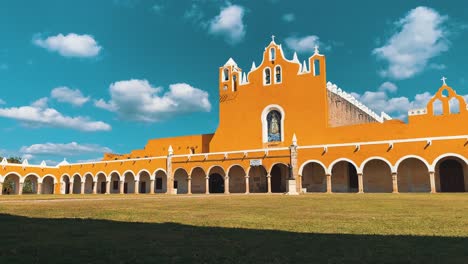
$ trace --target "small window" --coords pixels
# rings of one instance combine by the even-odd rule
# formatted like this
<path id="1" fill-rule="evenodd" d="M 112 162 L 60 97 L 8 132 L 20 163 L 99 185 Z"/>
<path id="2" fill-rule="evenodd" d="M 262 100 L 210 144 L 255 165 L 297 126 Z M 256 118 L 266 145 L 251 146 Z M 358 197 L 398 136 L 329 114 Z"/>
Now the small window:
<path id="1" fill-rule="evenodd" d="M 264 82 L 267 86 L 268 85 L 271 83 L 271 73 L 269 68 L 266 68 L 264 71 Z"/>
<path id="2" fill-rule="evenodd" d="M 460 104 L 458 99 L 457 98 L 453 98 L 449 101 L 449 105 L 450 113 L 455 114 L 460 113 Z"/>
<path id="3" fill-rule="evenodd" d="M 162 178 L 156 178 L 156 189 L 158 190 L 162 190 Z"/>
<path id="4" fill-rule="evenodd" d="M 270 60 L 275 60 L 276 58 L 276 53 L 274 52 L 276 52 L 275 48 L 271 48 L 270 51 Z"/>
<path id="5" fill-rule="evenodd" d="M 275 82 L 277 83 L 281 83 L 282 79 L 281 72 L 281 68 L 280 66 L 276 66 L 275 71 Z"/>
<path id="6" fill-rule="evenodd" d="M 435 116 L 442 115 L 443 113 L 443 105 L 441 101 L 440 100 L 436 100 L 435 102 L 434 100 L 433 107 L 433 115 Z"/>
<path id="7" fill-rule="evenodd" d="M 237 91 L 237 75 L 233 75 L 233 91 Z"/>
<path id="8" fill-rule="evenodd" d="M 223 77 L 224 81 L 228 81 L 229 79 L 229 69 L 225 68 L 227 69 L 224 69 L 224 75 L 223 73 L 224 76 Z"/>
<path id="9" fill-rule="evenodd" d="M 313 63 L 314 67 L 314 76 L 319 76 L 320 74 L 320 61 L 316 59 L 316 61 L 315 59 Z"/>

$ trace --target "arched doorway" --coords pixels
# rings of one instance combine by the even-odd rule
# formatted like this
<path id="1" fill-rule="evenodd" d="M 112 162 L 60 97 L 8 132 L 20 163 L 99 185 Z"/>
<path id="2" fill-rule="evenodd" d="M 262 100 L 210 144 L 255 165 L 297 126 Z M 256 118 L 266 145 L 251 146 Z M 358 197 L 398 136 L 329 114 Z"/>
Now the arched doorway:
<path id="1" fill-rule="evenodd" d="M 214 173 L 209 176 L 209 193 L 224 193 L 224 178 L 218 173 Z"/>
<path id="2" fill-rule="evenodd" d="M 191 189 L 192 193 L 197 194 L 197 193 L 201 194 L 206 192 L 206 175 L 205 171 L 201 168 L 197 167 L 192 169 L 191 178 Z"/>
<path id="3" fill-rule="evenodd" d="M 286 186 L 287 180 L 289 176 L 289 167 L 284 164 L 275 164 L 272 168 L 270 173 L 271 179 L 271 192 L 276 193 L 282 193 L 286 192 Z"/>
<path id="4" fill-rule="evenodd" d="M 307 192 L 326 192 L 326 183 L 325 168 L 317 162 L 310 162 L 305 165 L 302 170 L 302 188 Z"/>
<path id="5" fill-rule="evenodd" d="M 110 176 L 110 193 L 112 194 L 116 194 L 120 193 L 120 186 L 121 176 L 116 172 L 112 172 Z M 105 184 L 103 187 L 101 184 L 101 194 L 104 189 L 104 194 L 106 189 L 106 188 Z"/>
<path id="6" fill-rule="evenodd" d="M 261 165 L 259 166 L 251 166 L 248 173 L 249 175 L 249 191 L 252 193 L 266 193 L 267 191 L 267 170 Z"/>
<path id="7" fill-rule="evenodd" d="M 105 194 L 106 192 L 107 184 L 106 175 L 103 173 L 98 173 L 97 176 L 97 180 L 96 185 L 97 183 L 96 189 L 96 193 L 99 194 Z M 117 183 L 117 190 L 118 188 L 118 181 Z M 111 183 L 112 185 L 112 182 Z"/>
<path id="8" fill-rule="evenodd" d="M 89 173 L 85 175 L 84 183 L 85 181 L 84 189 L 84 193 L 87 194 L 91 194 L 93 193 L 93 189 L 94 185 L 95 184 L 93 180 L 93 176 Z"/>
<path id="9" fill-rule="evenodd" d="M 20 176 L 16 174 L 10 173 L 4 178 L 3 187 L 2 185 L 3 190 L 2 194 L 6 195 L 10 195 L 19 194 L 20 178 Z"/>
<path id="10" fill-rule="evenodd" d="M 392 172 L 390 167 L 385 161 L 378 159 L 373 159 L 365 163 L 363 170 L 363 182 L 364 192 L 375 193 L 390 193 L 393 191 Z"/>
<path id="11" fill-rule="evenodd" d="M 331 174 L 332 188 L 332 192 L 358 192 L 358 180 L 357 169 L 355 165 L 348 161 L 342 160 L 335 164 L 332 168 Z"/>
<path id="12" fill-rule="evenodd" d="M 246 193 L 245 178 L 246 175 L 244 169 L 239 165 L 234 165 L 234 166 L 230 168 L 228 172 L 229 178 L 229 189 L 230 193 Z"/>
<path id="13" fill-rule="evenodd" d="M 42 180 L 42 188 L 41 193 L 44 194 L 53 194 L 54 192 L 54 180 L 53 176 L 48 175 L 50 176 L 45 176 Z"/>
<path id="14" fill-rule="evenodd" d="M 154 192 L 157 193 L 166 193 L 167 191 L 167 176 L 165 172 L 161 170 L 157 170 L 155 174 L 155 188 Z"/>
<path id="15" fill-rule="evenodd" d="M 61 193 L 64 194 L 70 194 L 70 177 L 67 175 L 63 175 L 61 181 Z"/>
<path id="16" fill-rule="evenodd" d="M 409 157 L 400 162 L 397 167 L 398 192 L 430 192 L 431 190 L 429 172 L 427 165 L 421 159 L 413 157 Z"/>
<path id="17" fill-rule="evenodd" d="M 148 193 L 150 193 L 151 185 L 150 175 L 149 172 L 145 171 L 141 171 L 139 175 L 140 175 L 139 180 L 139 193 L 143 194 Z"/>
<path id="18" fill-rule="evenodd" d="M 188 192 L 188 173 L 184 169 L 180 168 L 174 172 L 174 187 L 173 187 L 176 194 L 187 194 Z"/>
<path id="19" fill-rule="evenodd" d="M 81 194 L 81 184 L 82 180 L 80 176 L 76 174 L 76 175 L 73 176 L 73 188 L 72 193 L 75 194 Z"/>
<path id="20" fill-rule="evenodd" d="M 462 160 L 461 163 L 458 159 L 448 158 L 438 163 L 438 166 L 436 166 L 438 173 L 437 178 L 439 179 L 440 189 L 439 187 L 440 192 L 465 192 L 465 178 L 464 167 L 466 166 Z"/>
<path id="21" fill-rule="evenodd" d="M 135 193 L 135 178 L 133 173 L 129 171 L 125 173 L 124 174 L 124 193 L 127 194 L 131 194 Z"/>
<path id="22" fill-rule="evenodd" d="M 27 176 L 26 176 L 23 183 L 23 188 L 22 193 L 25 194 L 37 194 L 38 192 L 38 176 L 36 175 L 31 174 Z"/>

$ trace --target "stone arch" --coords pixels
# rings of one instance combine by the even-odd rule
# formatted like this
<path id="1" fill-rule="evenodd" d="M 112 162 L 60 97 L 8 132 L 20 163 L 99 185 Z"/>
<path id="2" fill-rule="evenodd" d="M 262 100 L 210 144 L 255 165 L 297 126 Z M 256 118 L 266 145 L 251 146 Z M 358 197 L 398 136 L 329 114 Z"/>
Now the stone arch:
<path id="1" fill-rule="evenodd" d="M 29 173 L 22 179 L 23 185 L 22 195 L 23 194 L 39 194 L 38 185 L 40 177 L 37 174 L 33 173 Z"/>
<path id="2" fill-rule="evenodd" d="M 429 165 L 430 170 L 434 170 L 436 166 L 436 165 L 440 160 L 445 158 L 448 157 L 454 157 L 458 158 L 464 162 L 466 164 L 468 164 L 468 159 L 462 155 L 455 153 L 446 153 L 441 155 L 440 155 L 434 159 L 434 160 L 430 166 Z"/>
<path id="3" fill-rule="evenodd" d="M 96 188 L 96 193 L 99 194 L 106 194 L 104 193 L 108 192 L 107 187 L 107 175 L 103 172 L 101 171 L 96 174 L 96 178 L 95 180 L 97 185 Z M 118 188 L 118 183 L 117 185 L 117 190 Z M 110 186 L 111 188 L 114 186 Z M 111 182 L 110 182 L 111 184 L 113 183 Z"/>
<path id="4" fill-rule="evenodd" d="M 326 173 L 327 169 L 325 165 L 319 161 L 315 160 L 310 160 L 303 163 L 299 170 L 299 174 L 301 175 L 302 189 L 306 192 L 326 192 Z"/>
<path id="5" fill-rule="evenodd" d="M 149 172 L 149 171 L 143 169 L 138 173 L 139 177 L 139 193 L 150 193 L 151 187 L 151 175 Z"/>
<path id="6" fill-rule="evenodd" d="M 192 193 L 205 193 L 206 191 L 206 177 L 207 177 L 206 173 L 202 167 L 193 167 L 190 173 L 191 181 L 191 189 Z"/>
<path id="7" fill-rule="evenodd" d="M 341 158 L 331 163 L 329 169 L 331 173 L 332 192 L 358 192 L 358 173 L 360 173 L 359 168 L 353 161 L 345 158 Z"/>
<path id="8" fill-rule="evenodd" d="M 60 178 L 60 184 L 61 182 L 60 190 L 61 194 L 70 194 L 70 189 L 71 177 L 67 174 L 63 174 Z"/>
<path id="9" fill-rule="evenodd" d="M 270 169 L 270 173 L 269 173 L 271 177 L 270 179 L 271 183 L 271 192 L 276 193 L 285 193 L 286 189 L 287 181 L 289 177 L 289 166 L 283 163 L 275 163 Z"/>
<path id="10" fill-rule="evenodd" d="M 83 179 L 81 175 L 77 173 L 78 174 L 74 174 L 72 178 L 73 185 L 73 189 L 71 191 L 72 194 L 81 194 L 81 184 L 83 180 Z"/>
<path id="11" fill-rule="evenodd" d="M 467 187 L 468 183 L 468 169 L 466 160 L 463 156 L 456 154 L 452 155 L 448 154 L 445 154 L 440 156 L 435 160 L 433 165 L 435 174 L 435 180 L 436 188 L 437 192 L 466 192 L 468 189 Z"/>
<path id="12" fill-rule="evenodd" d="M 121 193 L 121 190 L 123 194 L 123 183 L 120 182 L 124 182 L 123 181 L 122 177 L 118 171 L 113 171 L 109 174 L 110 188 L 109 192 L 113 194 Z M 101 191 L 102 193 L 102 188 Z"/>
<path id="13" fill-rule="evenodd" d="M 424 163 L 424 164 L 430 172 L 431 171 L 433 170 L 433 167 L 423 158 L 419 156 L 415 155 L 408 155 L 401 157 L 395 164 L 394 169 L 397 170 L 401 163 L 405 160 L 410 158 L 414 158 L 419 160 Z"/>
<path id="14" fill-rule="evenodd" d="M 3 184 L 2 189 L 3 187 L 2 194 L 7 195 L 8 195 L 20 194 L 20 189 L 21 175 L 15 172 L 11 172 L 5 175 L 4 177 Z"/>
<path id="15" fill-rule="evenodd" d="M 431 189 L 430 184 L 430 180 L 429 173 L 430 167 L 428 163 L 422 158 L 418 156 L 413 155 L 409 155 L 399 159 L 395 166 L 397 171 L 398 191 L 401 192 L 430 192 Z"/>
<path id="16" fill-rule="evenodd" d="M 390 168 L 393 173 L 395 170 L 395 169 L 391 162 L 389 161 L 385 158 L 378 156 L 373 156 L 368 158 L 362 162 L 360 167 L 359 168 L 360 171 L 363 172 L 365 165 L 369 162 L 375 160 L 379 160 L 386 163 Z"/>
<path id="17" fill-rule="evenodd" d="M 224 170 L 221 166 L 216 165 L 214 166 L 213 166 L 208 169 L 209 185 L 209 193 L 224 193 L 225 188 L 225 178 L 226 174 Z"/>
<path id="18" fill-rule="evenodd" d="M 157 193 L 166 193 L 167 191 L 167 174 L 165 170 L 163 169 L 157 169 L 153 174 L 155 178 L 155 184 L 154 188 L 155 188 L 154 192 Z"/>
<path id="19" fill-rule="evenodd" d="M 83 178 L 84 182 L 84 193 L 87 194 L 92 194 L 93 192 L 93 188 L 95 183 L 94 182 L 94 178 L 92 174 L 90 173 L 85 173 Z"/>
<path id="20" fill-rule="evenodd" d="M 182 168 L 179 168 L 174 171 L 174 192 L 177 194 L 187 194 L 188 192 L 188 176 L 189 176 L 186 170 Z"/>
<path id="21" fill-rule="evenodd" d="M 56 180 L 54 176 L 50 175 L 47 175 L 42 178 L 42 185 L 41 183 L 42 188 L 40 191 L 41 194 L 54 194 L 54 185 Z"/>
<path id="22" fill-rule="evenodd" d="M 266 193 L 267 191 L 267 176 L 268 172 L 267 171 L 263 165 L 258 166 L 250 167 L 249 167 L 248 171 L 249 181 L 249 191 L 252 193 Z"/>
<path id="23" fill-rule="evenodd" d="M 331 174 L 333 166 L 338 163 L 342 161 L 345 161 L 351 163 L 355 167 L 359 174 L 361 172 L 359 168 L 355 162 L 350 159 L 346 158 L 340 158 L 335 160 L 329 165 L 327 172 L 327 173 Z"/>
<path id="24" fill-rule="evenodd" d="M 128 170 L 123 173 L 124 181 L 124 193 L 127 194 L 131 194 L 135 193 L 136 189 L 135 188 L 135 182 L 137 177 L 132 170 Z"/>
<path id="25" fill-rule="evenodd" d="M 245 179 L 246 173 L 244 169 L 241 165 L 237 164 L 233 164 L 235 165 L 230 166 L 227 171 L 229 179 L 229 192 L 232 193 L 244 193 L 246 192 Z"/>
<path id="26" fill-rule="evenodd" d="M 385 159 L 380 157 L 372 157 L 363 162 L 361 166 L 363 181 L 363 191 L 373 193 L 391 193 L 393 190 L 392 171 L 393 171 L 391 163 Z"/>

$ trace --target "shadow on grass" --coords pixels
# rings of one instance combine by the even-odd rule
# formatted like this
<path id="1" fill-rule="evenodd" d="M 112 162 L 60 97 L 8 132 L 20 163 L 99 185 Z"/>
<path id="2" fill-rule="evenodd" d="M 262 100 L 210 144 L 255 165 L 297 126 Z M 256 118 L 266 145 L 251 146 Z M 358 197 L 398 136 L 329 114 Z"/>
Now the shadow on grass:
<path id="1" fill-rule="evenodd" d="M 0 263 L 294 263 L 468 263 L 468 238 L 364 235 L 318 234 L 312 233 L 297 233 L 280 231 L 191 226 L 172 223 L 133 223 L 86 219 L 54 219 L 32 218 L 0 214 Z"/>

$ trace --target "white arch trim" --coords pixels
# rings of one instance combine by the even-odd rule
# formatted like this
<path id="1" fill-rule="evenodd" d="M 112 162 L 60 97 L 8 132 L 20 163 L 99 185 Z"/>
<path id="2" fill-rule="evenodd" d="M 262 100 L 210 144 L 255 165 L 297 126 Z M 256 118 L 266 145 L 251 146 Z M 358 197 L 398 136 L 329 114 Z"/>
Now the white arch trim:
<path id="1" fill-rule="evenodd" d="M 64 183 L 63 178 L 65 177 L 63 176 L 67 176 L 70 182 L 71 182 L 71 178 L 70 175 L 65 173 L 66 174 L 62 174 L 60 177 L 60 183 Z"/>
<path id="2" fill-rule="evenodd" d="M 167 174 L 166 170 L 162 169 L 164 168 L 159 168 L 155 170 L 151 176 L 151 178 L 149 179 L 155 180 L 156 176 L 156 174 L 160 171 L 162 171 L 165 175 L 167 179 Z"/>
<path id="3" fill-rule="evenodd" d="M 107 182 L 108 178 L 108 177 L 106 173 L 102 171 L 99 171 L 99 173 L 98 171 L 94 177 L 94 181 L 97 182 L 98 182 L 99 179 L 98 178 L 100 174 L 104 175 L 104 176 Z"/>
<path id="4" fill-rule="evenodd" d="M 34 173 L 29 173 L 20 178 L 20 183 L 24 183 L 24 181 L 25 181 L 27 177 L 32 176 L 36 177 L 37 182 L 39 183 L 39 182 L 41 178 L 38 174 Z"/>
<path id="5" fill-rule="evenodd" d="M 280 164 L 285 166 L 288 167 L 288 164 L 281 162 L 276 162 L 272 164 L 267 172 L 269 174 L 271 174 L 271 172 L 273 168 L 275 165 L 279 165 Z"/>
<path id="6" fill-rule="evenodd" d="M 80 181 L 83 181 L 84 180 L 82 175 L 79 173 L 74 173 L 70 178 L 71 181 L 74 181 L 75 176 L 78 175 L 80 177 Z"/>
<path id="7" fill-rule="evenodd" d="M 350 163 L 356 168 L 357 172 L 358 173 L 362 173 L 361 168 L 357 166 L 355 162 L 347 158 L 339 158 L 331 163 L 328 168 L 326 172 L 327 174 L 331 175 L 333 167 L 338 163 L 342 161 L 346 161 Z"/>
<path id="8" fill-rule="evenodd" d="M 226 176 L 226 172 L 222 166 L 218 165 L 214 165 L 210 167 L 209 168 L 207 171 L 209 173 L 206 173 L 206 176 L 210 176 L 211 172 L 212 169 L 216 167 L 217 167 L 221 168 L 224 174 L 223 176 Z"/>
<path id="9" fill-rule="evenodd" d="M 182 167 L 180 167 L 176 169 L 173 171 L 173 176 L 171 177 L 175 177 L 176 172 L 179 170 L 185 171 L 184 172 L 188 175 L 186 176 L 190 176 L 186 170 Z"/>
<path id="10" fill-rule="evenodd" d="M 466 166 L 468 163 L 468 159 L 465 157 L 459 154 L 453 153 L 447 153 L 443 154 L 434 159 L 433 163 L 431 165 L 431 169 L 435 171 L 435 168 L 438 162 L 442 159 L 448 157 L 455 157 L 460 159 L 464 161 Z"/>
<path id="11" fill-rule="evenodd" d="M 275 104 L 271 104 L 267 106 L 266 106 L 262 112 L 261 116 L 262 128 L 262 139 L 263 143 L 267 143 L 268 141 L 268 125 L 267 116 L 270 111 L 275 110 L 279 111 L 281 114 L 281 142 L 284 142 L 285 138 L 284 140 L 285 127 L 284 125 L 286 116 L 285 113 L 284 109 L 279 105 Z"/>
<path id="12" fill-rule="evenodd" d="M 305 167 L 307 165 L 311 163 L 316 163 L 320 165 L 324 170 L 326 172 L 327 172 L 327 168 L 321 161 L 317 160 L 308 160 L 304 162 L 299 169 L 299 175 L 302 175 L 303 174 L 303 170 Z"/>
<path id="13" fill-rule="evenodd" d="M 139 174 L 137 175 L 131 170 L 126 170 L 122 175 L 122 176 L 125 181 L 125 177 L 127 173 L 131 173 L 134 178 L 134 180 L 139 180 Z"/>
<path id="14" fill-rule="evenodd" d="M 382 157 L 378 156 L 373 156 L 368 158 L 362 162 L 360 168 L 361 172 L 365 171 L 364 170 L 365 165 L 369 162 L 373 160 L 379 160 L 385 162 L 389 167 L 392 173 L 396 172 L 396 168 L 386 159 Z"/>
<path id="15" fill-rule="evenodd" d="M 244 176 L 248 175 L 246 172 L 246 171 L 243 166 L 242 166 L 239 164 L 234 164 L 230 166 L 229 166 L 227 170 L 227 174 L 229 177 L 231 169 L 237 166 L 241 168 L 242 168 L 243 171 L 245 175 Z"/>
<path id="16" fill-rule="evenodd" d="M 190 178 L 194 170 L 198 168 L 202 170 L 205 175 L 206 178 L 207 172 L 201 167 L 199 166 L 195 166 L 197 167 L 193 167 L 190 171 L 190 172 L 189 176 L 190 174 Z"/>
<path id="17" fill-rule="evenodd" d="M 396 171 L 398 170 L 399 166 L 404 160 L 412 158 L 417 159 L 424 163 L 425 164 L 428 171 L 433 171 L 433 170 L 430 164 L 423 158 L 419 156 L 415 155 L 407 155 L 405 156 L 400 158 L 395 164 L 395 166 L 394 166 Z"/>
<path id="18" fill-rule="evenodd" d="M 246 176 L 250 176 L 250 172 L 253 167 L 251 166 L 249 166 L 246 172 Z M 265 169 L 266 174 L 268 174 L 268 172 L 264 165 L 261 165 L 256 167 L 263 167 L 264 171 Z"/>
<path id="19" fill-rule="evenodd" d="M 54 175 L 50 174 L 46 174 L 44 177 L 40 178 L 39 183 L 42 183 L 45 178 L 50 177 L 53 179 L 53 184 L 56 184 L 57 182 L 56 177 Z"/>
<path id="20" fill-rule="evenodd" d="M 107 179 L 105 180 L 110 181 L 112 180 L 112 174 L 114 174 L 115 173 L 119 179 L 119 181 L 123 181 L 124 180 L 124 176 L 120 174 L 117 170 L 112 170 L 114 171 L 111 171 L 107 177 Z"/>

